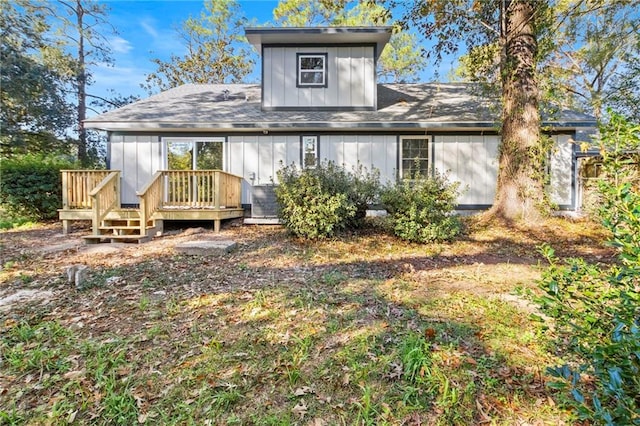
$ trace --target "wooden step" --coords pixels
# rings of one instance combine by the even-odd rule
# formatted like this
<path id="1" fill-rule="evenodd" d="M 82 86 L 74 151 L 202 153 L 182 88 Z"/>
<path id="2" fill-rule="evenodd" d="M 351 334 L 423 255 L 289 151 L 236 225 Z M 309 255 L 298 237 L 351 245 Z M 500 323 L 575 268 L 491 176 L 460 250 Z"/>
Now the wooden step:
<path id="1" fill-rule="evenodd" d="M 140 219 L 140 214 L 138 210 L 132 209 L 116 209 L 118 210 L 113 210 L 109 212 L 106 216 L 105 220 L 117 220 L 136 219 Z"/>

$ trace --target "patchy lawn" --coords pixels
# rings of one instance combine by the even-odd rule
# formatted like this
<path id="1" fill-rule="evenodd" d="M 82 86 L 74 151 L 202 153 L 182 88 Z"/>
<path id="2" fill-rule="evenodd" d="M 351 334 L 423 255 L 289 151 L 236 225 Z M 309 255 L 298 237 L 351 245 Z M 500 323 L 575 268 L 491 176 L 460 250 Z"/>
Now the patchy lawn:
<path id="1" fill-rule="evenodd" d="M 603 246 L 603 232 L 594 224 L 556 219 L 534 229 L 483 228 L 469 221 L 466 235 L 455 244 L 413 245 L 371 232 L 319 243 L 306 243 L 290 239 L 280 227 L 243 227 L 228 229 L 221 234 L 184 232 L 166 236 L 142 245 L 82 245 L 79 232 L 62 237 L 59 224 L 0 234 L 2 269 L 0 273 L 0 424 L 57 424 L 334 425 L 570 424 L 572 420 L 546 386 L 545 366 L 558 362 L 547 327 L 531 318 L 536 306 L 529 301 L 542 267 L 535 247 L 546 241 L 554 246 L 559 256 L 581 256 L 604 262 L 612 261 L 612 252 Z M 229 238 L 240 244 L 236 251 L 220 257 L 193 257 L 176 254 L 173 248 L 178 241 Z M 66 281 L 65 265 L 86 264 L 90 269 L 86 288 L 78 290 Z"/>

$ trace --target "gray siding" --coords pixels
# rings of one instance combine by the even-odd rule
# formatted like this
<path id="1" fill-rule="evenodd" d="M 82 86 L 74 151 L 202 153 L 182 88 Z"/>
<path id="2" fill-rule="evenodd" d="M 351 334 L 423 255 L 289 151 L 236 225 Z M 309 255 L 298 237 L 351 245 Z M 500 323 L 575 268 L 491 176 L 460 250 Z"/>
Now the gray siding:
<path id="1" fill-rule="evenodd" d="M 149 182 L 152 176 L 155 172 L 163 167 L 163 160 L 162 147 L 157 136 L 117 135 L 112 135 L 110 141 L 110 169 L 121 171 L 121 202 L 124 204 L 136 204 L 139 202 L 136 192 Z"/>
<path id="2" fill-rule="evenodd" d="M 322 135 L 319 142 L 320 150 L 320 158 L 333 161 L 337 164 L 342 165 L 348 170 L 352 170 L 361 165 L 369 171 L 376 169 L 380 172 L 381 179 L 384 183 L 395 180 L 397 164 L 397 135 Z"/>
<path id="3" fill-rule="evenodd" d="M 243 204 L 251 204 L 251 186 L 256 185 L 269 185 L 277 179 L 276 173 L 282 164 L 300 164 L 300 135 L 266 135 L 264 136 L 232 136 L 228 137 L 227 161 L 229 172 L 243 177 L 242 200 Z"/>
<path id="4" fill-rule="evenodd" d="M 434 146 L 432 164 L 437 171 L 448 173 L 449 181 L 457 181 L 461 183 L 462 194 L 457 202 L 462 205 L 489 205 L 493 203 L 497 184 L 498 156 L 498 146 L 500 140 L 498 136 L 469 135 L 461 135 L 439 136 L 435 135 L 433 139 Z"/>
<path id="5" fill-rule="evenodd" d="M 375 107 L 376 91 L 374 46 L 347 46 L 345 47 L 265 47 L 263 53 L 263 107 L 267 108 L 288 107 L 306 107 L 313 108 L 336 107 L 346 107 L 371 108 Z M 327 77 L 328 87 L 296 88 L 297 70 L 297 53 L 327 53 Z"/>

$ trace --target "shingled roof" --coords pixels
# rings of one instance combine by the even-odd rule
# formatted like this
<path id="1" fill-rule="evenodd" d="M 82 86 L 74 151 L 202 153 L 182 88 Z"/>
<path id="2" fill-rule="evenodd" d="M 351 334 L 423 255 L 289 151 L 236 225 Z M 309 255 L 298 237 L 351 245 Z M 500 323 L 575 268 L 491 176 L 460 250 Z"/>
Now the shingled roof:
<path id="1" fill-rule="evenodd" d="M 263 111 L 261 107 L 261 89 L 259 84 L 238 84 L 184 85 L 92 118 L 85 120 L 85 127 L 113 131 L 239 131 L 280 130 L 284 131 L 337 130 L 407 130 L 416 129 L 467 130 L 496 128 L 499 115 L 498 102 L 479 95 L 475 85 L 461 83 L 431 83 L 427 84 L 378 84 L 378 109 L 374 111 L 311 111 L 307 110 Z M 558 129 L 595 126 L 594 117 L 571 111 L 562 111 L 555 120 L 546 120 L 546 124 Z"/>

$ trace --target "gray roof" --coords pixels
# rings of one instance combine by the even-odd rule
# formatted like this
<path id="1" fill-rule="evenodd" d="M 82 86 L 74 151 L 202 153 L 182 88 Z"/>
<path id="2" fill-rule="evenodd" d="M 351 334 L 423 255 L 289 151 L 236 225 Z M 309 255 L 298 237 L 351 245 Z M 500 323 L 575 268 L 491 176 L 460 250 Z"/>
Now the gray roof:
<path id="1" fill-rule="evenodd" d="M 488 130 L 496 127 L 500 113 L 498 103 L 475 93 L 474 85 L 462 83 L 432 83 L 428 84 L 378 84 L 378 109 L 374 111 L 325 111 L 296 110 L 262 111 L 261 106 L 261 90 L 259 84 L 184 85 L 92 118 L 85 120 L 85 127 L 113 131 L 215 131 L 222 130 L 227 132 L 276 130 L 285 131 L 350 130 L 396 130 L 400 129 L 461 130 Z M 595 118 L 578 112 L 562 111 L 558 119 L 546 120 L 546 124 L 558 129 L 569 129 L 577 127 L 591 127 L 595 125 Z"/>

